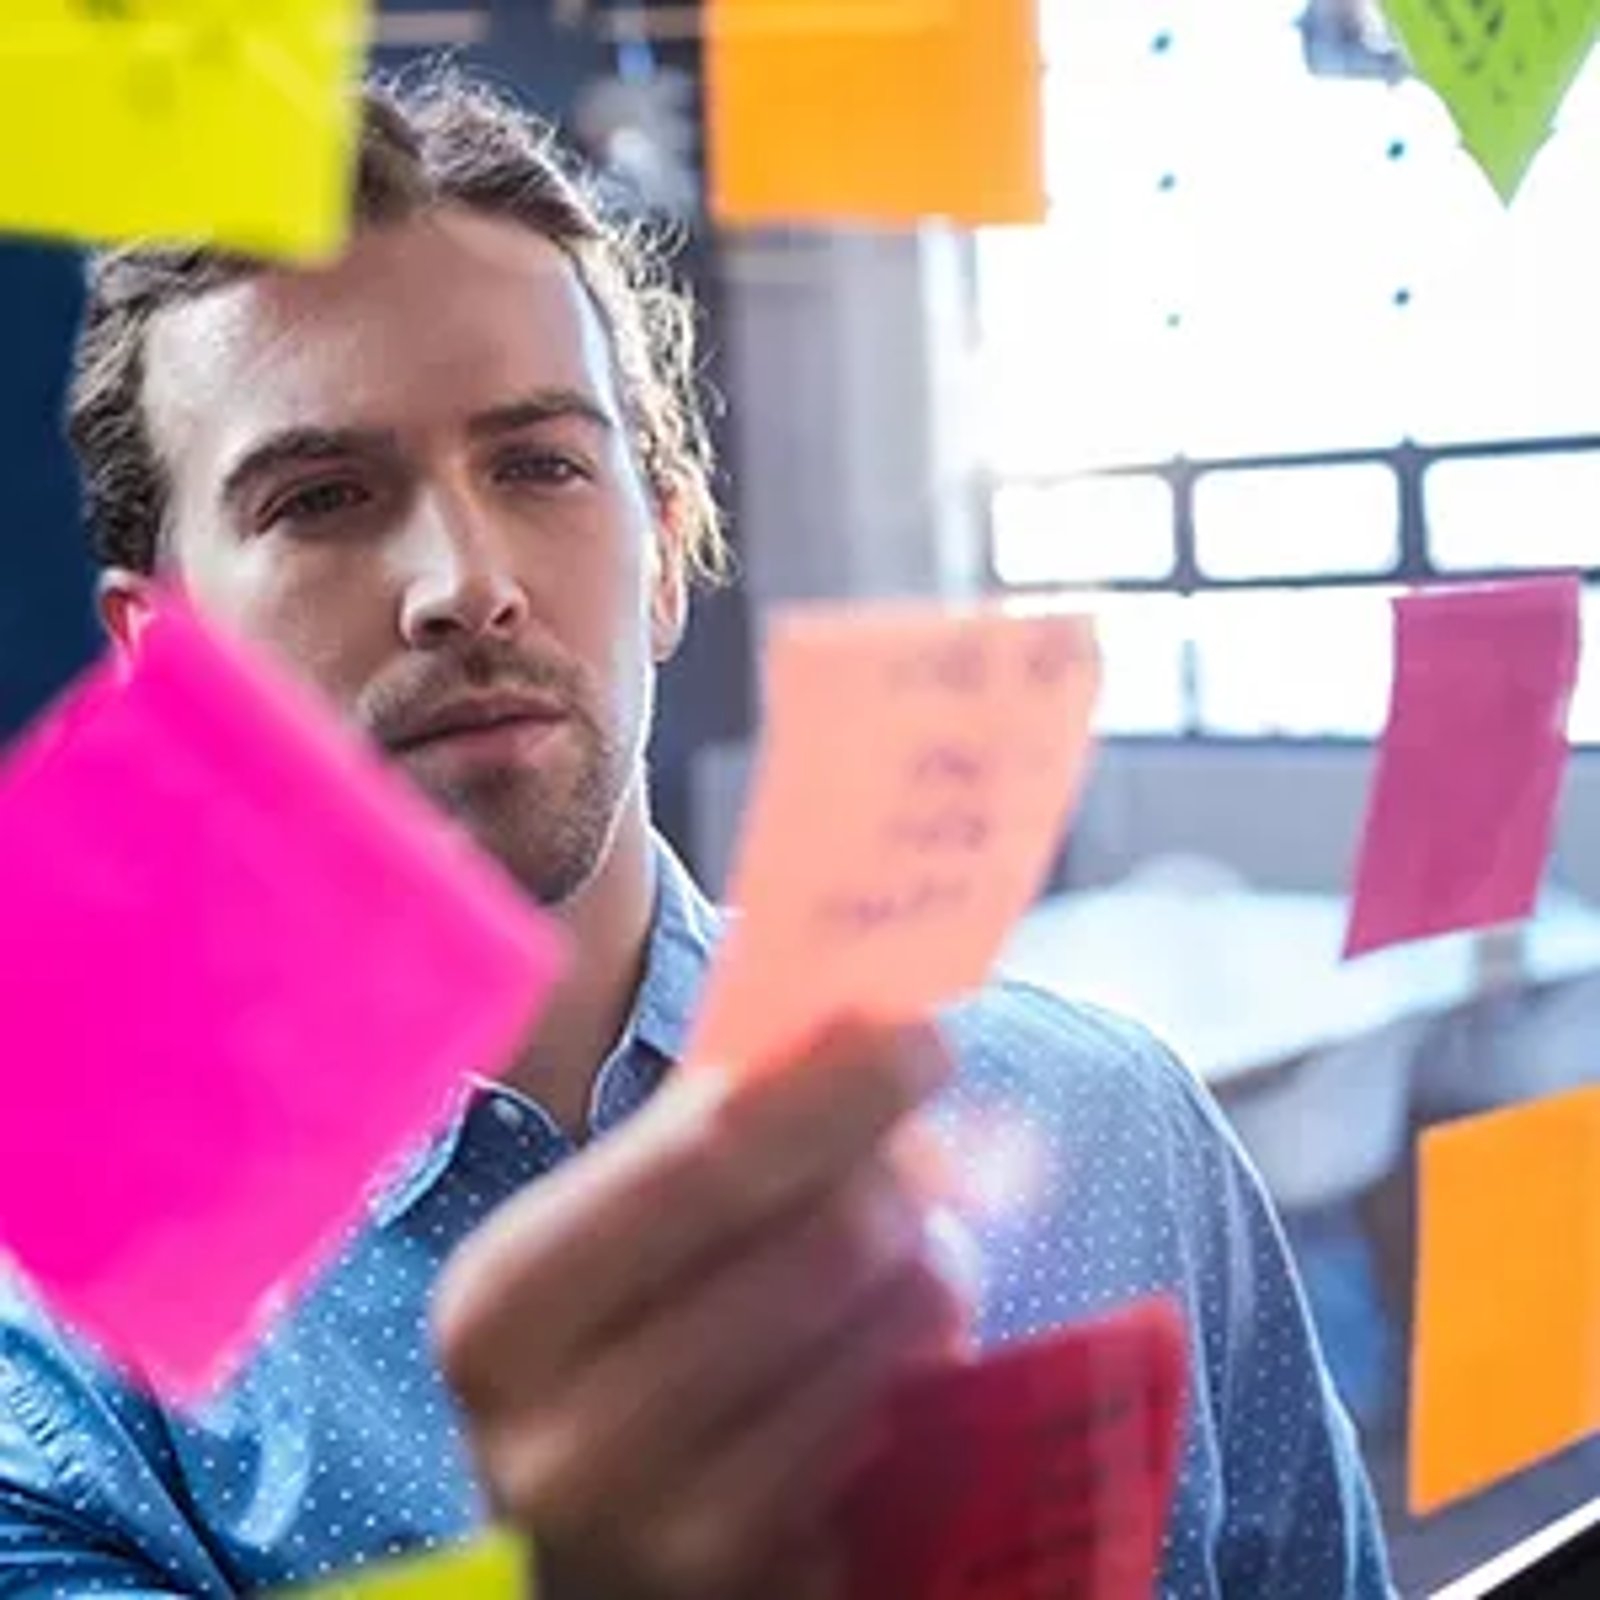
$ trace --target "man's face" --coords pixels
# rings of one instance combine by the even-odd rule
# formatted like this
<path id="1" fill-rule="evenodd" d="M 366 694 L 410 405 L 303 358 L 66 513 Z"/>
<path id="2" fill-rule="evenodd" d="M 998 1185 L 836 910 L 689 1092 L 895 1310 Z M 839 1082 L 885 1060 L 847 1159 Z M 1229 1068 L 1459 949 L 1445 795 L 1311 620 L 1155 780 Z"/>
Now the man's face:
<path id="1" fill-rule="evenodd" d="M 564 901 L 590 879 L 642 781 L 655 663 L 675 644 L 684 603 L 676 565 L 661 558 L 657 514 L 629 441 L 605 328 L 562 252 L 517 225 L 447 209 L 359 236 L 346 258 L 327 272 L 262 274 L 160 315 L 150 333 L 145 396 L 152 436 L 172 486 L 171 561 L 185 589 L 206 611 L 273 649 L 321 690 L 546 904 Z"/>

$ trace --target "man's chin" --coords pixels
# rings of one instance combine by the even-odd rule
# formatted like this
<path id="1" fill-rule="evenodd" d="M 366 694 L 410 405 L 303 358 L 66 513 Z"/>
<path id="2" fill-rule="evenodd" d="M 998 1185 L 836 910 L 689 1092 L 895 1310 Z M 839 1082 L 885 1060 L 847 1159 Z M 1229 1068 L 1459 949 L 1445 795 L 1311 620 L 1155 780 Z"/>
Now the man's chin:
<path id="1" fill-rule="evenodd" d="M 580 892 L 602 865 L 610 834 L 609 819 L 575 798 L 559 804 L 541 784 L 534 793 L 512 784 L 494 795 L 455 796 L 447 808 L 483 851 L 499 862 L 533 900 L 548 907 L 563 904 Z"/>

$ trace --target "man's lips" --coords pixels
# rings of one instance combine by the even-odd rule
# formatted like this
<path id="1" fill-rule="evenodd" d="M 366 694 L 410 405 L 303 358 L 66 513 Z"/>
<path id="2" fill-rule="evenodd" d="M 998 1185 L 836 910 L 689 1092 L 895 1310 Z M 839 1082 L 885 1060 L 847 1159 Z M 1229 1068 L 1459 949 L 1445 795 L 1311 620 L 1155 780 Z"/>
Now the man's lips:
<path id="1" fill-rule="evenodd" d="M 415 720 L 404 729 L 385 736 L 383 743 L 391 753 L 403 754 L 443 744 L 495 743 L 543 732 L 564 720 L 564 713 L 549 702 L 516 695 L 495 695 L 449 703 Z"/>

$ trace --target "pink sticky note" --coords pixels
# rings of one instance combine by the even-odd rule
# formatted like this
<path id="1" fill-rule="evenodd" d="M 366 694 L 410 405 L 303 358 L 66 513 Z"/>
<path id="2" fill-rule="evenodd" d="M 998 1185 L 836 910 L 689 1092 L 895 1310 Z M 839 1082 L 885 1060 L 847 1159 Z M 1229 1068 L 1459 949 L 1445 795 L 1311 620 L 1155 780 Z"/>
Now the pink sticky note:
<path id="1" fill-rule="evenodd" d="M 1566 720 L 1578 666 L 1580 588 L 1577 578 L 1553 577 L 1410 594 L 1396 599 L 1396 665 L 1388 726 L 1384 735 L 1361 848 L 1345 952 L 1348 957 L 1408 940 L 1517 920 L 1532 912 L 1547 855 L 1567 754 Z"/>
<path id="2" fill-rule="evenodd" d="M 368 1184 L 436 1123 L 464 1072 L 502 1067 L 530 1026 L 559 966 L 555 932 L 485 859 L 295 686 L 175 605 L 150 624 L 131 672 L 104 665 L 8 756 L 0 785 L 0 1240 L 59 1313 L 163 1393 L 182 1400 L 203 1392 L 236 1362 L 275 1292 L 301 1284 L 361 1214 Z"/>
<path id="3" fill-rule="evenodd" d="M 1030 1600 L 1069 1595 L 1080 1600 L 1148 1600 L 1153 1593 L 1175 1482 L 1187 1383 L 1187 1353 L 1182 1317 L 1171 1301 L 1155 1299 L 919 1379 L 897 1396 L 891 1410 L 888 1445 L 855 1489 L 846 1512 L 850 1600 Z"/>
<path id="4" fill-rule="evenodd" d="M 773 623 L 767 649 L 767 712 L 761 759 L 732 880 L 732 900 L 740 913 L 711 977 L 689 1053 L 691 1061 L 743 1072 L 773 1064 L 827 1018 L 845 1010 L 895 1020 L 922 1014 L 982 983 L 1011 926 L 1038 890 L 1084 776 L 1099 672 L 1091 621 L 1083 616 L 918 604 L 798 611 Z"/>

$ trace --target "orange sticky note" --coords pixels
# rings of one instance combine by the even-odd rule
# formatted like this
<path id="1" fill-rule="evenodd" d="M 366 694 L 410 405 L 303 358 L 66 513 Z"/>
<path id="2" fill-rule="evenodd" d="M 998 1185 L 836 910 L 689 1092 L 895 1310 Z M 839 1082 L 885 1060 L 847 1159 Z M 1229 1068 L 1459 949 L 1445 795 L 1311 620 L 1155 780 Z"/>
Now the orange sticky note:
<path id="1" fill-rule="evenodd" d="M 850 220 L 903 225 L 937 215 L 968 226 L 1039 222 L 1046 212 L 1038 0 L 706 0 L 706 46 L 712 209 L 719 221 L 744 224 Z"/>
<path id="2" fill-rule="evenodd" d="M 901 604 L 795 612 L 773 623 L 767 648 L 767 724 L 748 819 L 735 862 L 731 898 L 739 913 L 710 979 L 688 1059 L 737 1071 L 755 1071 L 800 1043 L 825 1020 L 846 1011 L 894 1020 L 919 1016 L 983 982 L 1008 931 L 1039 888 L 1084 775 L 1099 671 L 1091 621 L 1085 616 Z"/>
<path id="3" fill-rule="evenodd" d="M 1420 1515 L 1508 1476 L 1600 1429 L 1600 1088 L 1588 1088 L 1519 1107 L 1454 1122 L 1426 1133 L 1421 1141 L 1419 1247 L 1412 1383 L 1410 1502 Z"/>

